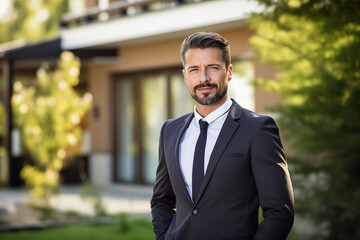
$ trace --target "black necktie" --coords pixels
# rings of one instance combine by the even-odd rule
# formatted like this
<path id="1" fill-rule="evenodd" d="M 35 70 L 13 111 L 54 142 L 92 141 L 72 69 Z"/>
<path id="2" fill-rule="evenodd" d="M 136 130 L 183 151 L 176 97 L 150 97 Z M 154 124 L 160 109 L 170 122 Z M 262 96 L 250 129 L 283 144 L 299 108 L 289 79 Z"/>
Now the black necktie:
<path id="1" fill-rule="evenodd" d="M 192 181 L 192 191 L 193 201 L 194 203 L 197 199 L 201 184 L 204 177 L 204 162 L 205 148 L 207 136 L 207 131 L 208 123 L 204 121 L 200 120 L 199 119 L 200 130 L 201 130 L 195 149 L 193 166 Z"/>

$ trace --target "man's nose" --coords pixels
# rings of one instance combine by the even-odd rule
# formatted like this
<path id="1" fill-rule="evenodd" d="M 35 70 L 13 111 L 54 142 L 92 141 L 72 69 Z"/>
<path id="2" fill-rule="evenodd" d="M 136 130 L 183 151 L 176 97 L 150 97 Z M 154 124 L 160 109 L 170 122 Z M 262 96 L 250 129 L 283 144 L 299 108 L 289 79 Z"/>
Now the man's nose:
<path id="1" fill-rule="evenodd" d="M 200 70 L 200 83 L 204 83 L 209 82 L 210 78 L 209 74 L 206 68 L 204 68 Z"/>

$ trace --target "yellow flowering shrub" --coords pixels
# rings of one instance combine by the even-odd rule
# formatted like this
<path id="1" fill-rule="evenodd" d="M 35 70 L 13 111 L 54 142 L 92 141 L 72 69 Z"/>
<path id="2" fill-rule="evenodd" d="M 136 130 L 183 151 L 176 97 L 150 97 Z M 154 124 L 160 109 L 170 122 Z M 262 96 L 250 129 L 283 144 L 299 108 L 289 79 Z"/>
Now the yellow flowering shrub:
<path id="1" fill-rule="evenodd" d="M 89 92 L 81 96 L 74 90 L 74 86 L 78 85 L 79 81 L 80 65 L 79 59 L 70 52 L 63 52 L 58 63 L 58 68 L 51 72 L 41 67 L 37 72 L 37 81 L 35 85 L 27 87 L 19 82 L 14 82 L 14 93 L 12 97 L 12 105 L 16 123 L 21 130 L 23 143 L 36 165 L 28 165 L 23 168 L 21 172 L 21 177 L 25 180 L 26 184 L 32 188 L 31 193 L 36 199 L 43 200 L 44 204 L 48 203 L 49 198 L 57 189 L 59 185 L 59 173 L 63 166 L 63 160 L 74 152 L 74 147 L 80 146 L 81 140 L 81 129 L 79 125 L 82 118 L 90 108 L 92 103 L 92 96 Z"/>

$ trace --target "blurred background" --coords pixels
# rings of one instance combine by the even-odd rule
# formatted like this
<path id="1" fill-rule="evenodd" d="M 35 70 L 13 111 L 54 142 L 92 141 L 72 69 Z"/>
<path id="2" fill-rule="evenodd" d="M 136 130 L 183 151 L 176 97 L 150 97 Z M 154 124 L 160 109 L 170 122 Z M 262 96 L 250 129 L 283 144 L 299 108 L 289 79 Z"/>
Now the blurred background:
<path id="1" fill-rule="evenodd" d="M 153 239 L 149 203 L 156 172 L 159 131 L 165 120 L 178 117 L 193 110 L 194 103 L 183 80 L 180 47 L 185 36 L 198 31 L 216 31 L 230 41 L 234 78 L 229 84 L 229 95 L 242 106 L 258 113 L 272 116 L 278 123 L 289 166 L 295 194 L 296 217 L 293 229 L 288 239 L 360 239 L 360 173 L 360 43 L 360 2 L 355 0 L 214 0 L 0 0 L 0 231 L 0 239 L 68 238 L 116 239 Z"/>

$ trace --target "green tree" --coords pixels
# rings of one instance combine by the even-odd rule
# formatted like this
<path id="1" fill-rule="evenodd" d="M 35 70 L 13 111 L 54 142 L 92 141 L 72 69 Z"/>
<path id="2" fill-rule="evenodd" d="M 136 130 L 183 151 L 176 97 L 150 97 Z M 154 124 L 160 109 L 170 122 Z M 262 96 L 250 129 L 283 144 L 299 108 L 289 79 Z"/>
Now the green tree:
<path id="1" fill-rule="evenodd" d="M 271 63 L 279 70 L 275 79 L 257 79 L 256 82 L 266 90 L 276 92 L 282 99 L 282 103 L 271 110 L 281 113 L 278 121 L 282 132 L 292 145 L 293 153 L 290 158 L 295 167 L 294 175 L 295 187 L 300 190 L 296 197 L 297 214 L 310 217 L 320 225 L 325 226 L 326 230 L 311 239 L 360 239 L 360 224 L 358 220 L 360 216 L 360 153 L 360 2 L 352 0 L 257 0 L 266 7 L 265 13 L 253 15 L 252 24 L 257 33 L 251 41 L 261 60 Z"/>
<path id="2" fill-rule="evenodd" d="M 1 16 L 0 21 L 0 43 L 21 39 L 31 42 L 36 42 L 47 38 L 51 38 L 57 35 L 59 30 L 59 23 L 61 16 L 68 10 L 68 1 L 64 0 L 30 0 L 26 1 L 20 0 L 12 0 L 11 6 L 8 12 Z"/>
<path id="3" fill-rule="evenodd" d="M 20 127 L 25 145 L 36 165 L 28 165 L 23 168 L 21 172 L 21 176 L 25 181 L 28 186 L 32 187 L 32 196 L 40 200 L 38 203 L 45 207 L 49 207 L 49 199 L 56 190 L 59 184 L 59 172 L 62 168 L 64 159 L 77 152 L 77 149 L 81 140 L 81 130 L 80 125 L 81 119 L 90 107 L 92 100 L 92 95 L 86 92 L 82 97 L 72 88 L 79 83 L 79 77 L 80 61 L 70 52 L 62 52 L 60 60 L 57 69 L 53 72 L 48 72 L 45 68 L 40 68 L 37 73 L 37 82 L 35 86 L 24 87 L 20 82 L 15 82 L 14 87 L 14 94 L 12 98 L 12 105 L 16 124 Z"/>
<path id="4" fill-rule="evenodd" d="M 3 145 L 4 132 L 5 130 L 4 128 L 5 124 L 4 109 L 3 105 L 0 100 L 0 149 Z"/>
<path id="5" fill-rule="evenodd" d="M 1 174 L 4 167 L 4 163 L 6 155 L 5 146 L 4 148 L 5 140 L 4 142 L 5 132 L 5 111 L 4 106 L 1 100 L 1 98 L 0 101 L 0 185 L 5 184 L 5 177 Z M 0 92 L 2 91 L 2 80 L 0 76 Z M 0 98 L 3 96 L 0 93 Z"/>

